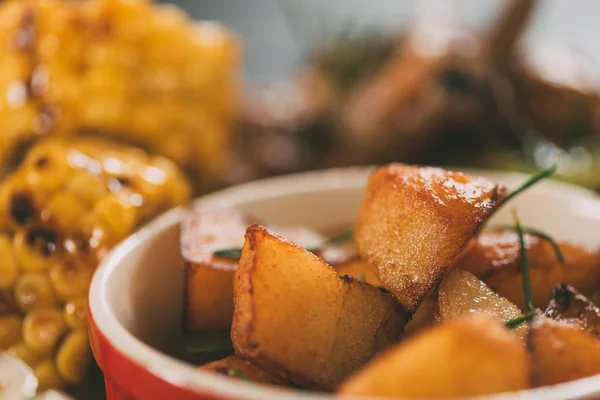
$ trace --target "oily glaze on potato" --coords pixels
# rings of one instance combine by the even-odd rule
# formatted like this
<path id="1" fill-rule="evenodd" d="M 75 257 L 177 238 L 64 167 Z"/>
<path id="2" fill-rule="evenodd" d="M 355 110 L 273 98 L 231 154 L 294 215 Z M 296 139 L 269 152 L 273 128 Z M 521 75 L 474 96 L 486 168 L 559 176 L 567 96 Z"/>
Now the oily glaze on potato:
<path id="1" fill-rule="evenodd" d="M 558 285 L 564 283 L 575 287 L 586 296 L 597 289 L 600 282 L 600 252 L 565 242 L 558 242 L 565 258 L 565 263 L 561 264 L 558 260 L 551 244 L 539 237 L 527 234 L 525 238 L 531 277 L 532 296 L 534 306 L 545 309 L 551 298 L 553 289 Z M 484 233 L 474 240 L 468 249 L 455 264 L 455 267 L 469 271 L 482 280 L 500 295 L 506 298 L 523 310 L 527 308 L 523 293 L 520 248 L 518 236 L 514 231 Z"/>
<path id="2" fill-rule="evenodd" d="M 231 335 L 236 354 L 270 371 L 277 372 L 287 379 L 301 387 L 326 390 L 335 388 L 340 382 L 363 365 L 380 350 L 392 344 L 402 332 L 406 319 L 404 312 L 392 296 L 372 286 L 347 276 L 338 277 L 333 269 L 315 255 L 296 245 L 270 233 L 260 226 L 254 225 L 248 228 L 240 262 L 234 281 L 234 299 L 235 307 Z"/>
<path id="3" fill-rule="evenodd" d="M 504 322 L 517 317 L 521 315 L 521 311 L 516 306 L 506 299 L 500 296 L 493 291 L 479 279 L 469 272 L 457 269 L 452 269 L 442 281 L 439 288 L 437 300 L 436 313 L 435 317 L 438 322 L 445 322 L 454 320 L 468 314 L 485 314 L 498 319 L 499 321 Z M 527 324 L 524 322 L 510 331 L 522 340 L 526 340 L 527 330 Z"/>
<path id="4" fill-rule="evenodd" d="M 182 254 L 185 261 L 185 293 L 184 326 L 187 331 L 230 330 L 233 311 L 233 277 L 238 265 L 238 258 L 216 257 L 214 251 L 233 248 L 241 248 L 246 228 L 252 222 L 241 214 L 233 210 L 199 209 L 190 210 L 182 225 L 181 243 Z M 316 246 L 324 240 L 322 236 L 306 228 L 294 226 L 287 227 L 274 227 L 277 231 L 306 246 Z"/>
<path id="5" fill-rule="evenodd" d="M 266 384 L 287 387 L 292 387 L 291 383 L 290 383 L 276 374 L 273 374 L 235 355 L 233 355 L 223 359 L 211 362 L 200 367 L 200 370 L 223 375 L 255 383 Z"/>
<path id="6" fill-rule="evenodd" d="M 375 171 L 370 177 L 355 226 L 354 237 L 359 255 L 377 268 L 377 276 L 408 312 L 414 312 L 426 293 L 439 281 L 455 259 L 473 237 L 492 210 L 504 197 L 504 190 L 488 180 L 456 172 L 450 172 L 438 168 L 418 167 L 401 164 L 390 164 Z"/>
<path id="7" fill-rule="evenodd" d="M 552 299 L 545 311 L 546 316 L 560 322 L 579 326 L 583 330 L 596 336 L 600 336 L 600 309 L 591 301 L 580 293 L 573 287 L 564 284 L 557 287 L 553 292 Z"/>
<path id="8" fill-rule="evenodd" d="M 579 327 L 558 322 L 545 317 L 537 317 L 531 324 L 528 343 L 532 356 L 534 369 L 532 374 L 534 386 L 538 387 L 562 383 L 594 375 L 600 373 L 600 340 L 594 336 L 580 329 Z"/>
<path id="9" fill-rule="evenodd" d="M 342 396 L 365 396 L 397 398 L 431 398 L 446 397 L 458 398 L 526 389 L 529 385 L 530 361 L 524 345 L 493 317 L 479 314 L 467 316 L 447 323 L 437 325 L 398 344 L 393 348 L 375 359 L 369 365 L 346 381 L 338 390 Z"/>

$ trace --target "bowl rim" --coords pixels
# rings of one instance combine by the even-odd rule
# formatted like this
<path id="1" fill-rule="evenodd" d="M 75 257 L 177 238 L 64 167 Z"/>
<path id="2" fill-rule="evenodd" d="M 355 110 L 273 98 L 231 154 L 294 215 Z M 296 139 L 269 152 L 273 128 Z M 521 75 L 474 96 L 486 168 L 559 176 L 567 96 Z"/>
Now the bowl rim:
<path id="1" fill-rule="evenodd" d="M 139 340 L 120 324 L 109 304 L 106 288 L 112 272 L 117 268 L 126 255 L 146 240 L 160 232 L 182 221 L 190 206 L 225 207 L 250 201 L 258 201 L 282 195 L 348 188 L 362 188 L 374 166 L 327 169 L 294 174 L 259 180 L 228 188 L 199 198 L 186 205 L 175 208 L 157 217 L 115 247 L 100 264 L 93 277 L 89 293 L 90 328 L 97 330 L 121 356 L 169 384 L 198 395 L 219 395 L 245 399 L 332 400 L 335 396 L 327 393 L 295 391 L 237 381 L 198 370 L 197 367 L 155 349 Z M 580 398 L 600 393 L 600 374 L 591 377 L 553 386 L 479 397 L 487 399 L 563 399 Z M 559 197 L 591 199 L 600 208 L 600 197 L 589 189 L 554 180 L 546 180 L 536 187 L 537 192 Z M 478 174 L 495 179 L 527 179 L 527 174 L 494 170 L 459 168 L 448 168 L 472 174 Z M 364 400 L 373 398 L 360 397 Z"/>

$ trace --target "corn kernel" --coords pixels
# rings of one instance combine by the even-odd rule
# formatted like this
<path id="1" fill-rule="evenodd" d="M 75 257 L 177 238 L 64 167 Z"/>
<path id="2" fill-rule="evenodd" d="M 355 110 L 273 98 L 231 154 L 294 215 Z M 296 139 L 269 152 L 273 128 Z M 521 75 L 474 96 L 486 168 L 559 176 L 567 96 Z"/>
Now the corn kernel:
<path id="1" fill-rule="evenodd" d="M 38 225 L 30 225 L 19 230 L 16 234 L 13 240 L 13 247 L 18 261 L 23 270 L 34 272 L 47 270 L 55 259 L 55 255 L 59 249 L 59 239 L 57 233 L 52 229 L 46 226 Z"/>
<path id="2" fill-rule="evenodd" d="M 16 281 L 19 271 L 19 267 L 13 248 L 11 239 L 5 234 L 0 234 L 0 290 L 5 290 L 11 288 Z"/>
<path id="3" fill-rule="evenodd" d="M 55 290 L 59 297 L 64 300 L 68 300 L 76 297 L 83 296 L 87 293 L 93 274 L 93 268 L 87 265 L 80 260 L 69 258 L 52 266 L 50 270 L 50 279 Z"/>
<path id="4" fill-rule="evenodd" d="M 61 311 L 54 309 L 44 309 L 30 312 L 25 318 L 23 325 L 23 339 L 28 348 L 36 354 L 43 355 L 48 355 L 52 353 L 56 344 L 65 330 L 66 326 Z"/>
<path id="5" fill-rule="evenodd" d="M 87 211 L 85 204 L 74 195 L 68 192 L 60 192 L 51 197 L 48 201 L 46 208 L 48 210 L 50 219 L 56 223 L 61 228 L 73 233 L 78 230 L 81 224 L 81 220 Z"/>
<path id="6" fill-rule="evenodd" d="M 15 287 L 15 299 L 21 310 L 27 312 L 38 309 L 49 308 L 57 304 L 57 298 L 49 278 L 45 273 L 35 272 L 28 272 L 30 273 L 25 273 L 20 276 Z"/>
<path id="7" fill-rule="evenodd" d="M 115 195 L 109 195 L 102 199 L 97 203 L 93 213 L 95 215 L 103 222 L 113 236 L 120 239 L 125 237 L 132 230 L 135 225 L 136 217 L 136 211 L 132 206 Z"/>
<path id="8" fill-rule="evenodd" d="M 84 376 L 86 371 L 86 367 L 90 361 L 91 355 L 88 340 L 88 336 L 87 331 L 73 331 L 65 340 L 60 347 L 57 354 L 56 363 L 57 368 L 61 376 L 66 382 L 74 384 L 80 383 Z"/>
<path id="9" fill-rule="evenodd" d="M 38 389 L 40 391 L 52 389 L 60 389 L 64 387 L 65 383 L 57 369 L 53 360 L 51 359 L 47 359 L 38 364 L 34 369 L 34 374 L 36 375 L 39 384 Z"/>
<path id="10" fill-rule="evenodd" d="M 19 341 L 21 337 L 23 322 L 20 316 L 14 315 L 9 315 L 0 317 L 0 349 L 5 350 Z"/>
<path id="11" fill-rule="evenodd" d="M 74 329 L 83 329 L 87 328 L 88 324 L 87 303 L 87 299 L 84 295 L 84 297 L 75 298 L 71 300 L 65 305 L 64 312 L 64 317 L 66 324 L 70 327 Z"/>

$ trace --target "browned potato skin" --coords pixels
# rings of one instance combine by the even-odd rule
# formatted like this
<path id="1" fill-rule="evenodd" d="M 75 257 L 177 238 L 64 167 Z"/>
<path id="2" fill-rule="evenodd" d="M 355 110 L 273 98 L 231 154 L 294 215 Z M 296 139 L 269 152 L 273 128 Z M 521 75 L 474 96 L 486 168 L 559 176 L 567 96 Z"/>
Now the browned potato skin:
<path id="1" fill-rule="evenodd" d="M 560 264 L 550 243 L 536 236 L 526 235 L 526 246 L 528 250 L 528 260 L 530 268 L 533 303 L 535 307 L 545 309 L 551 298 L 553 289 L 559 284 L 564 283 L 575 287 L 585 295 L 590 294 L 597 289 L 600 279 L 600 252 L 591 250 L 566 242 L 558 242 L 565 258 L 565 264 Z M 471 272 L 483 281 L 500 295 L 506 298 L 523 310 L 527 308 L 523 293 L 521 266 L 520 246 L 517 234 L 513 231 L 484 233 L 474 240 L 467 252 L 455 263 L 455 267 Z"/>
<path id="2" fill-rule="evenodd" d="M 594 375 L 600 373 L 600 341 L 594 336 L 572 325 L 567 325 L 541 316 L 532 321 L 528 341 L 534 365 L 533 374 L 533 383 L 535 387 L 558 384 Z"/>
<path id="3" fill-rule="evenodd" d="M 360 256 L 376 267 L 378 277 L 408 312 L 413 313 L 425 295 L 436 284 L 476 233 L 481 225 L 504 196 L 505 191 L 486 179 L 474 177 L 462 173 L 446 171 L 438 168 L 418 167 L 395 163 L 379 168 L 370 177 L 355 226 L 354 237 L 357 250 Z"/>
<path id="4" fill-rule="evenodd" d="M 234 286 L 234 315 L 231 336 L 236 354 L 268 370 L 279 374 L 298 386 L 306 388 L 332 390 L 344 379 L 363 365 L 380 350 L 394 343 L 401 333 L 406 321 L 405 313 L 391 295 L 382 292 L 376 288 L 347 276 L 338 277 L 333 269 L 315 255 L 296 245 L 270 233 L 258 225 L 253 225 L 248 228 L 239 267 L 235 275 Z"/>
<path id="5" fill-rule="evenodd" d="M 287 387 L 293 387 L 293 385 L 289 382 L 275 374 L 273 374 L 235 355 L 220 360 L 214 361 L 210 363 L 206 364 L 199 368 L 201 370 L 223 375 L 238 379 L 242 379 L 233 373 L 232 369 L 238 372 L 247 380 L 254 383 L 266 384 Z"/>
<path id="6" fill-rule="evenodd" d="M 520 390 L 529 388 L 530 360 L 524 345 L 494 318 L 486 315 L 471 315 L 446 323 L 437 325 L 398 344 L 393 348 L 371 362 L 363 369 L 346 381 L 339 389 L 339 393 L 344 396 L 376 396 L 394 398 L 410 398 L 465 397 Z"/>
<path id="7" fill-rule="evenodd" d="M 600 309 L 591 301 L 580 293 L 573 287 L 564 284 L 557 287 L 553 292 L 552 299 L 545 311 L 546 316 L 560 322 L 576 325 L 585 331 L 596 336 L 600 336 Z"/>
<path id="8" fill-rule="evenodd" d="M 438 293 L 435 318 L 437 322 L 444 322 L 451 321 L 471 313 L 482 313 L 498 319 L 502 323 L 521 315 L 521 310 L 512 303 L 494 292 L 479 279 L 469 272 L 458 269 L 452 269 L 441 282 Z M 523 323 L 509 331 L 525 342 L 529 324 Z"/>
<path id="9" fill-rule="evenodd" d="M 348 261 L 333 266 L 336 272 L 339 276 L 348 275 L 358 280 L 360 280 L 374 286 L 382 286 L 382 284 L 377 277 L 374 268 L 364 260 L 359 258 L 355 258 Z"/>

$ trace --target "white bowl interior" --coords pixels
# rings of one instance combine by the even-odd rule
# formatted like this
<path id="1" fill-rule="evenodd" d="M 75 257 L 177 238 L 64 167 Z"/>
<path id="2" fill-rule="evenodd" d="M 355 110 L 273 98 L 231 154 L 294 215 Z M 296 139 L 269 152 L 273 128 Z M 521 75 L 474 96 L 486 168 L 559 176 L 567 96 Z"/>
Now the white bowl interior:
<path id="1" fill-rule="evenodd" d="M 187 386 L 247 395 L 251 398 L 271 398 L 269 393 L 275 393 L 272 398 L 281 398 L 281 391 L 252 388 L 197 372 L 193 367 L 168 356 L 163 353 L 173 353 L 181 342 L 181 318 L 183 299 L 183 262 L 179 250 L 179 224 L 186 213 L 184 208 L 167 213 L 128 239 L 113 252 L 99 269 L 91 286 L 90 306 L 100 329 L 117 346 L 145 365 L 150 365 L 162 375 Z M 232 207 L 259 219 L 280 224 L 301 224 L 320 230 L 352 225 L 370 169 L 355 168 L 305 174 L 262 181 L 227 190 L 202 198 L 196 203 L 208 207 Z M 514 200 L 510 207 L 503 208 L 489 225 L 512 223 L 511 209 L 517 207 L 524 225 L 541 229 L 559 239 L 567 239 L 590 246 L 600 246 L 600 201 L 591 193 L 586 190 L 551 181 L 541 183 Z M 514 188 L 527 178 L 523 175 L 479 172 Z M 544 392 L 540 398 L 570 398 L 590 390 L 590 385 L 564 391 Z M 595 380 L 593 388 L 600 392 L 600 380 Z M 294 398 L 307 398 L 295 393 Z"/>

